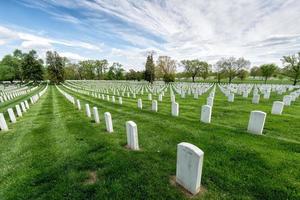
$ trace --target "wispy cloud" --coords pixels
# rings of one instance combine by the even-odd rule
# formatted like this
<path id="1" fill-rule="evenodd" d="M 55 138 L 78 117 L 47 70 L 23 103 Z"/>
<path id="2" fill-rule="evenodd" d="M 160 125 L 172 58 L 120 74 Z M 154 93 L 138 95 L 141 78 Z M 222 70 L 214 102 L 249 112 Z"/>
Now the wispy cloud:
<path id="1" fill-rule="evenodd" d="M 62 50 L 56 48 L 55 45 L 60 45 L 68 47 L 78 48 L 83 49 L 99 52 L 103 51 L 101 50 L 102 44 L 98 45 L 91 44 L 86 42 L 70 40 L 58 39 L 51 38 L 47 37 L 43 37 L 39 35 L 35 35 L 31 33 L 24 32 L 15 30 L 2 26 L 0 26 L 0 44 L 3 44 L 2 45 L 14 42 L 18 42 L 19 46 L 16 46 L 16 48 L 20 48 L 24 50 L 29 50 L 34 49 L 40 51 L 40 55 L 44 58 L 44 53 L 48 50 L 56 50 L 60 51 Z M 74 53 L 68 52 L 64 54 L 66 55 L 66 57 L 70 56 L 71 59 L 77 60 L 80 58 L 85 58 L 82 56 L 80 56 Z"/>
<path id="2" fill-rule="evenodd" d="M 230 1 L 218 0 L 209 1 L 201 0 L 184 1 L 180 0 L 149 0 L 145 1 L 127 0 L 95 0 L 91 1 L 77 0 L 43 0 L 37 1 L 23 0 L 22 4 L 42 11 L 49 14 L 53 19 L 70 24 L 78 29 L 80 33 L 103 45 L 101 48 L 105 56 L 123 62 L 128 66 L 136 65 L 141 68 L 144 62 L 144 52 L 154 48 L 160 54 L 171 56 L 178 60 L 192 58 L 206 59 L 212 63 L 224 56 L 242 56 L 251 60 L 253 64 L 260 64 L 266 62 L 274 62 L 279 63 L 282 55 L 294 53 L 300 50 L 300 1 L 296 0 L 234 0 Z M 63 45 L 71 47 L 77 47 L 92 50 L 99 50 L 97 45 L 74 41 L 38 38 L 40 46 L 55 45 Z M 29 39 L 23 35 L 24 46 L 35 45 L 36 38 Z M 7 39 L 0 37 L 0 43 Z"/>

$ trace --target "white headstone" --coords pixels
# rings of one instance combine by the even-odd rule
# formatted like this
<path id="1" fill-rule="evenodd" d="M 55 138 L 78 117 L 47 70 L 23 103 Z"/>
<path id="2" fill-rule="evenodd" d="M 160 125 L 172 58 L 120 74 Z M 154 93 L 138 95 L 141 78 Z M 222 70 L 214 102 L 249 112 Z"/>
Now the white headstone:
<path id="1" fill-rule="evenodd" d="M 26 109 L 29 109 L 29 105 L 27 100 L 24 101 Z"/>
<path id="2" fill-rule="evenodd" d="M 113 126 L 111 114 L 109 112 L 105 112 L 104 115 L 105 119 L 106 127 L 107 132 L 112 133 L 113 131 Z"/>
<path id="3" fill-rule="evenodd" d="M 280 101 L 275 101 L 273 104 L 271 113 L 277 115 L 281 115 L 284 107 L 284 103 Z"/>
<path id="4" fill-rule="evenodd" d="M 115 103 L 115 96 L 112 96 L 112 102 Z"/>
<path id="5" fill-rule="evenodd" d="M 12 108 L 8 108 L 8 115 L 9 113 L 10 120 L 12 123 L 16 123 L 16 118 L 14 112 Z"/>
<path id="6" fill-rule="evenodd" d="M 209 106 L 213 107 L 214 98 L 210 96 L 207 98 L 207 105 L 209 105 Z"/>
<path id="7" fill-rule="evenodd" d="M 122 97 L 117 98 L 119 99 L 119 104 L 122 105 Z"/>
<path id="8" fill-rule="evenodd" d="M 198 93 L 196 91 L 194 94 L 194 99 L 198 99 Z"/>
<path id="9" fill-rule="evenodd" d="M 176 101 L 175 97 L 176 96 L 172 94 L 171 97 L 171 102 L 175 102 Z"/>
<path id="10" fill-rule="evenodd" d="M 203 164 L 204 152 L 193 144 L 183 142 L 177 145 L 177 155 L 176 176 L 176 182 L 186 189 L 188 191 L 194 195 L 198 193 L 200 190 L 201 183 L 202 169 Z"/>
<path id="11" fill-rule="evenodd" d="M 157 112 L 158 110 L 157 100 L 153 100 L 152 103 L 152 111 Z"/>
<path id="12" fill-rule="evenodd" d="M 211 119 L 212 107 L 208 105 L 203 105 L 201 111 L 201 121 L 205 123 L 210 123 L 211 121 Z"/>
<path id="13" fill-rule="evenodd" d="M 284 105 L 286 106 L 290 106 L 291 105 L 291 101 L 292 99 L 290 95 L 285 95 L 283 99 Z"/>
<path id="14" fill-rule="evenodd" d="M 230 93 L 228 96 L 228 102 L 234 102 L 234 93 Z"/>
<path id="15" fill-rule="evenodd" d="M 19 104 L 14 107 L 16 107 L 17 115 L 18 117 L 22 117 L 22 112 Z"/>
<path id="16" fill-rule="evenodd" d="M 81 100 L 77 99 L 77 106 L 78 110 L 81 110 L 81 106 L 80 101 Z"/>
<path id="17" fill-rule="evenodd" d="M 19 103 L 21 104 L 21 107 L 23 112 L 27 112 L 24 102 Z"/>
<path id="18" fill-rule="evenodd" d="M 139 150 L 138 135 L 137 127 L 136 123 L 135 123 L 132 121 L 127 121 L 126 124 L 127 141 L 127 144 L 130 149 L 135 150 Z"/>
<path id="19" fill-rule="evenodd" d="M 93 107 L 93 114 L 95 122 L 95 123 L 99 124 L 100 122 L 98 111 L 97 107 Z"/>
<path id="20" fill-rule="evenodd" d="M 175 102 L 172 102 L 172 116 L 177 116 L 175 117 L 179 116 L 179 104 Z"/>
<path id="21" fill-rule="evenodd" d="M 266 115 L 266 113 L 261 111 L 252 111 L 250 115 L 250 117 L 248 125 L 248 132 L 251 133 L 255 134 L 259 134 L 261 135 L 263 131 Z"/>
<path id="22" fill-rule="evenodd" d="M 150 100 L 151 102 L 152 98 L 152 94 L 148 94 L 148 100 Z"/>
<path id="23" fill-rule="evenodd" d="M 254 104 L 258 104 L 260 99 L 260 95 L 258 94 L 254 94 L 252 100 L 253 105 Z"/>
<path id="24" fill-rule="evenodd" d="M 268 91 L 269 92 L 265 92 L 263 98 L 265 99 L 269 99 L 270 97 L 270 92 Z"/>
<path id="25" fill-rule="evenodd" d="M 3 113 L 0 113 L 0 125 L 1 131 L 8 131 L 8 127 L 5 119 Z"/>
<path id="26" fill-rule="evenodd" d="M 185 92 L 183 90 L 181 93 L 181 98 L 185 98 Z"/>
<path id="27" fill-rule="evenodd" d="M 138 99 L 138 101 L 137 105 L 139 109 L 142 109 L 142 99 Z"/>
<path id="28" fill-rule="evenodd" d="M 162 94 L 159 94 L 158 98 L 158 102 L 159 100 L 161 103 L 162 99 Z"/>
<path id="29" fill-rule="evenodd" d="M 89 104 L 85 104 L 86 112 L 87 117 L 91 118 L 89 117 L 91 117 L 91 113 Z"/>
<path id="30" fill-rule="evenodd" d="M 243 93 L 243 98 L 248 98 L 248 93 L 249 92 L 245 91 Z"/>

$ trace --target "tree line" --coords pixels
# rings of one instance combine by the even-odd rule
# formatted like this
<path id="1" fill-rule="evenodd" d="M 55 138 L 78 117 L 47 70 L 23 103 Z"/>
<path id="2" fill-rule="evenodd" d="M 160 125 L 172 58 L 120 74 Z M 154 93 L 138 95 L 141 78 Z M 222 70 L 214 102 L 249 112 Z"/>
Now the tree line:
<path id="1" fill-rule="evenodd" d="M 166 82 L 174 82 L 176 78 L 183 78 L 190 77 L 194 83 L 197 78 L 202 78 L 204 81 L 213 76 L 216 81 L 220 83 L 222 79 L 227 78 L 230 84 L 236 77 L 244 81 L 248 76 L 257 77 L 263 77 L 265 84 L 269 78 L 277 75 L 280 79 L 284 76 L 289 77 L 295 86 L 300 80 L 300 52 L 294 55 L 287 56 L 283 56 L 282 61 L 284 68 L 279 68 L 275 63 L 270 63 L 264 64 L 250 68 L 251 62 L 242 57 L 238 58 L 232 57 L 219 59 L 216 63 L 212 65 L 205 61 L 197 59 L 177 61 L 168 56 L 159 56 L 155 63 L 152 51 L 147 56 L 144 70 L 138 71 L 131 69 L 127 72 L 120 63 L 115 62 L 110 65 L 106 59 L 100 60 L 85 60 L 74 63 L 69 61 L 67 58 L 61 56 L 55 51 L 47 51 L 45 62 L 38 56 L 36 50 L 31 50 L 27 54 L 17 49 L 11 54 L 5 55 L 0 62 L 0 81 L 18 81 L 23 82 L 32 81 L 37 82 L 43 80 L 49 80 L 53 83 L 59 83 L 65 80 L 145 80 L 152 83 L 156 80 L 162 80 Z M 184 67 L 184 72 L 176 72 L 178 67 Z"/>

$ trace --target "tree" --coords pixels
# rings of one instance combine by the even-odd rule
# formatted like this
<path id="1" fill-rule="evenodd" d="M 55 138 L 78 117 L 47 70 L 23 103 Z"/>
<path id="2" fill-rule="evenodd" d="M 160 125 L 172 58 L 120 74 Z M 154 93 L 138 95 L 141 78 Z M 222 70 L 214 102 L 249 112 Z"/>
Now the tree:
<path id="1" fill-rule="evenodd" d="M 209 64 L 207 62 L 198 60 L 199 59 L 194 59 L 196 60 L 184 60 L 180 62 L 184 65 L 186 73 L 190 75 L 192 77 L 192 81 L 195 82 L 195 77 L 200 74 L 204 80 L 208 77 L 209 71 Z"/>
<path id="2" fill-rule="evenodd" d="M 237 75 L 238 79 L 239 77 L 242 82 L 244 80 L 248 77 L 249 73 L 247 70 L 243 69 L 242 69 L 238 71 Z"/>
<path id="3" fill-rule="evenodd" d="M 80 70 L 81 78 L 89 80 L 94 79 L 95 79 L 95 61 L 93 60 L 84 60 L 79 62 L 79 66 Z"/>
<path id="4" fill-rule="evenodd" d="M 15 60 L 16 64 L 14 67 L 15 71 L 15 79 L 20 80 L 22 81 L 23 79 L 22 71 L 21 66 L 22 59 L 24 58 L 24 53 L 22 53 L 22 51 L 18 49 L 17 49 L 13 52 L 13 56 Z"/>
<path id="5" fill-rule="evenodd" d="M 175 80 L 176 65 L 176 61 L 172 59 L 168 56 L 159 56 L 157 63 L 157 67 L 159 72 L 162 74 L 163 78 L 164 81 L 168 83 L 169 82 L 174 82 Z"/>
<path id="6" fill-rule="evenodd" d="M 4 65 L 0 64 L 0 80 L 3 81 L 13 81 L 15 74 L 12 67 L 8 66 L 9 65 Z"/>
<path id="7" fill-rule="evenodd" d="M 38 58 L 37 54 L 35 50 L 31 50 L 29 53 L 25 53 L 21 63 L 22 72 L 24 80 L 28 81 L 31 80 L 35 82 L 42 80 L 43 80 L 44 69 L 43 66 L 43 60 Z"/>
<path id="8" fill-rule="evenodd" d="M 110 80 L 122 80 L 124 79 L 124 75 L 123 74 L 125 70 L 123 69 L 121 64 L 119 63 L 113 63 L 109 68 L 107 75 L 107 78 Z"/>
<path id="9" fill-rule="evenodd" d="M 15 68 L 19 65 L 14 57 L 10 55 L 5 55 L 1 61 L 0 64 L 0 79 L 2 80 L 11 81 L 11 82 L 16 79 L 16 77 Z"/>
<path id="10" fill-rule="evenodd" d="M 200 76 L 204 79 L 202 80 L 206 80 L 209 76 L 210 75 L 212 70 L 211 71 L 212 66 L 209 64 L 205 62 L 207 64 L 202 65 L 201 71 L 200 72 Z"/>
<path id="11" fill-rule="evenodd" d="M 65 64 L 67 60 L 66 58 L 59 56 L 59 55 L 56 51 L 52 52 L 53 51 L 47 51 L 46 54 L 46 62 L 49 79 L 52 83 L 58 84 L 62 82 L 64 82 L 65 78 L 64 70 Z"/>
<path id="12" fill-rule="evenodd" d="M 105 74 L 108 67 L 108 62 L 105 58 L 104 60 L 96 60 L 95 62 L 95 66 L 98 80 L 103 79 L 104 79 L 104 74 Z"/>
<path id="13" fill-rule="evenodd" d="M 266 84 L 268 78 L 272 76 L 274 74 L 278 67 L 274 64 L 273 63 L 271 64 L 264 64 L 260 66 L 261 75 L 264 77 L 265 81 Z"/>
<path id="14" fill-rule="evenodd" d="M 65 79 L 68 80 L 76 80 L 80 79 L 78 71 L 79 65 L 75 63 L 67 63 L 64 69 Z"/>
<path id="15" fill-rule="evenodd" d="M 220 83 L 222 78 L 226 75 L 225 74 L 224 68 L 225 62 L 224 63 L 222 59 L 218 61 L 217 62 L 214 66 L 215 75 L 218 83 Z"/>
<path id="16" fill-rule="evenodd" d="M 155 67 L 153 59 L 153 53 L 149 53 L 151 54 L 147 56 L 147 60 L 145 66 L 145 80 L 151 83 L 152 84 L 154 82 L 155 78 Z"/>
<path id="17" fill-rule="evenodd" d="M 293 83 L 293 85 L 296 85 L 300 80 L 300 52 L 298 52 L 298 54 L 290 56 L 283 56 L 283 59 L 282 59 L 284 66 L 285 64 L 284 70 L 284 74 L 292 79 Z"/>
<path id="18" fill-rule="evenodd" d="M 256 76 L 260 76 L 260 72 L 261 74 L 260 69 L 260 68 L 256 66 L 252 67 L 250 71 L 250 75 L 255 79 Z"/>
<path id="19" fill-rule="evenodd" d="M 126 73 L 125 78 L 127 80 L 137 80 L 139 81 L 143 79 L 143 76 L 144 72 L 138 71 L 136 71 L 132 69 L 130 69 L 129 72 Z"/>
<path id="20" fill-rule="evenodd" d="M 123 69 L 121 64 L 119 63 L 113 63 L 113 64 L 115 67 L 115 78 L 118 80 L 124 80 L 124 72 L 125 70 Z"/>
<path id="21" fill-rule="evenodd" d="M 198 60 L 183 60 L 180 62 L 184 65 L 185 71 L 188 75 L 192 77 L 192 81 L 195 82 L 195 77 L 199 74 L 200 70 L 200 66 L 197 64 L 199 63 Z"/>
<path id="22" fill-rule="evenodd" d="M 218 65 L 222 67 L 222 71 L 225 72 L 226 76 L 228 77 L 229 83 L 231 83 L 233 79 L 237 76 L 237 72 L 242 69 L 246 69 L 249 68 L 250 64 L 250 61 L 246 60 L 245 59 L 241 57 L 242 58 L 237 59 L 233 57 L 229 57 L 231 58 L 222 58 L 218 61 Z"/>

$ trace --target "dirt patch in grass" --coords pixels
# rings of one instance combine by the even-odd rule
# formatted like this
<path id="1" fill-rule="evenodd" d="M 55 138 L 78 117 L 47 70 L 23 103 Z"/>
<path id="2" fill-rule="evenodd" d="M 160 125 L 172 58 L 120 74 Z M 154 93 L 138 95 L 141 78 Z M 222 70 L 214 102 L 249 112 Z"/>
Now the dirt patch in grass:
<path id="1" fill-rule="evenodd" d="M 126 144 L 124 147 L 125 149 L 133 151 L 142 151 L 142 149 L 140 147 L 138 150 L 134 150 L 132 149 Z"/>
<path id="2" fill-rule="evenodd" d="M 89 175 L 88 180 L 87 178 L 84 182 L 84 185 L 90 185 L 94 184 L 97 180 L 97 175 L 96 171 L 89 171 L 88 174 Z"/>
<path id="3" fill-rule="evenodd" d="M 194 195 L 180 185 L 176 182 L 176 176 L 171 176 L 170 179 L 170 184 L 178 188 L 186 197 L 191 199 L 196 198 L 203 197 L 205 195 L 206 191 L 207 191 L 205 187 L 201 185 L 200 190 L 196 195 Z"/>

